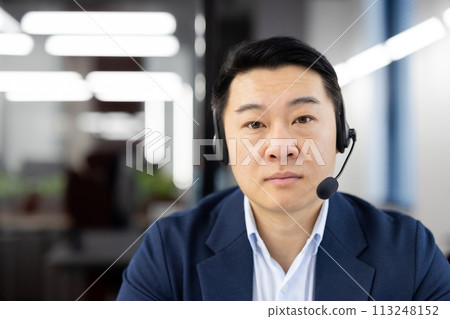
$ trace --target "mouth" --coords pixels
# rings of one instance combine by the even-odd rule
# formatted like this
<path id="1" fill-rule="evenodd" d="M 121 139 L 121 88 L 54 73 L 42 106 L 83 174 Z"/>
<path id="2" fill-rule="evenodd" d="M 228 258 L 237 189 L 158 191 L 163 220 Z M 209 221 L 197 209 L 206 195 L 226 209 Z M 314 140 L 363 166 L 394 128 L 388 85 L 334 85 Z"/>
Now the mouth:
<path id="1" fill-rule="evenodd" d="M 287 186 L 292 184 L 298 181 L 303 177 L 299 175 L 291 172 L 287 172 L 283 173 L 278 173 L 274 174 L 269 177 L 263 180 L 277 186 Z"/>

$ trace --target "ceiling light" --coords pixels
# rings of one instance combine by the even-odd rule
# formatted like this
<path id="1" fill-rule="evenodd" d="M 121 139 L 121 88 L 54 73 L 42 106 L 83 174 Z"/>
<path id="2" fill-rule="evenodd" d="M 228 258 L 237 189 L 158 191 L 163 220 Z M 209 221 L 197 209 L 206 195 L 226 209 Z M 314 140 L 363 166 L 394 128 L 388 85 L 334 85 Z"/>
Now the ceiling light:
<path id="1" fill-rule="evenodd" d="M 24 56 L 29 54 L 32 50 L 34 46 L 33 39 L 28 35 L 20 33 L 0 33 L 0 55 L 9 55 Z"/>
<path id="2" fill-rule="evenodd" d="M 134 115 L 123 112 L 82 112 L 77 116 L 76 121 L 77 126 L 80 131 L 91 134 L 96 134 L 105 139 L 110 140 L 126 140 L 130 138 L 130 136 L 134 135 L 136 131 L 142 128 L 142 120 L 140 114 Z"/>
<path id="3" fill-rule="evenodd" d="M 186 189 L 190 187 L 193 181 L 193 149 L 192 145 L 193 141 L 193 126 L 192 122 L 193 110 L 193 91 L 191 86 L 185 83 L 180 97 L 180 101 L 183 101 L 183 105 L 178 104 L 173 109 L 173 181 L 175 186 L 180 189 Z"/>
<path id="4" fill-rule="evenodd" d="M 394 60 L 398 60 L 427 46 L 441 39 L 445 36 L 446 31 L 443 25 L 439 19 L 435 17 L 433 17 L 411 28 L 388 39 L 385 44 L 390 56 Z"/>
<path id="5" fill-rule="evenodd" d="M 50 36 L 47 40 L 45 46 L 47 52 L 52 55 L 63 56 L 118 56 L 149 57 L 154 56 L 165 57 L 172 56 L 178 53 L 180 45 L 177 38 L 173 36 L 109 36 L 105 35 L 83 36 L 74 35 L 60 36 Z"/>
<path id="6" fill-rule="evenodd" d="M 203 57 L 205 53 L 206 49 L 206 44 L 205 40 L 203 36 L 197 36 L 195 40 L 194 46 L 195 52 L 198 57 Z"/>
<path id="7" fill-rule="evenodd" d="M 70 34 L 74 35 L 89 34 L 132 35 L 162 35 L 173 34 L 176 29 L 176 20 L 172 14 L 165 12 L 107 12 L 47 11 L 33 11 L 25 14 L 21 21 L 22 29 L 26 32 L 32 34 Z"/>
<path id="8" fill-rule="evenodd" d="M 152 143 L 155 142 L 155 136 L 162 137 L 165 133 L 165 101 L 147 101 L 145 104 L 145 128 L 149 129 L 156 134 L 146 134 L 144 139 L 145 151 L 144 155 L 147 161 L 152 164 L 157 164 L 163 161 L 166 155 L 165 147 L 157 147 L 160 146 L 158 143 Z"/>
<path id="9" fill-rule="evenodd" d="M 20 26 L 18 22 L 11 15 L 1 8 L 0 9 L 0 32 L 20 32 Z"/>
<path id="10" fill-rule="evenodd" d="M 341 63 L 333 67 L 337 75 L 339 84 L 342 87 L 346 85 L 352 81 L 352 74 L 351 74 L 346 66 L 346 63 Z"/>
<path id="11" fill-rule="evenodd" d="M 197 73 L 194 80 L 195 94 L 196 99 L 201 102 L 204 101 L 206 93 L 206 81 L 205 77 L 203 73 Z"/>
<path id="12" fill-rule="evenodd" d="M 444 21 L 448 28 L 450 28 L 450 8 L 449 8 L 444 11 L 443 16 Z"/>
<path id="13" fill-rule="evenodd" d="M 206 28 L 206 22 L 205 18 L 203 14 L 197 14 L 195 17 L 194 27 L 195 31 L 196 34 L 200 36 L 204 35 Z"/>
<path id="14" fill-rule="evenodd" d="M 378 44 L 356 55 L 348 60 L 345 64 L 346 71 L 349 72 L 349 76 L 353 79 L 360 78 L 377 70 L 382 68 L 392 62 L 388 55 L 385 46 L 382 44 Z"/>
<path id="15" fill-rule="evenodd" d="M 90 99 L 92 95 L 86 83 L 78 72 L 63 72 L 23 71 L 0 71 L 0 92 L 6 92 L 6 98 L 10 101 L 85 101 Z"/>
<path id="16" fill-rule="evenodd" d="M 92 98 L 92 94 L 89 90 L 84 80 L 74 80 L 72 81 L 67 81 L 58 83 L 51 86 L 37 85 L 35 87 L 25 90 L 15 90 L 6 92 L 6 99 L 10 101 L 50 101 L 86 101 Z"/>
<path id="17" fill-rule="evenodd" d="M 30 90 L 37 87 L 46 87 L 58 85 L 60 83 L 66 83 L 69 81 L 82 80 L 81 74 L 77 72 L 67 71 L 0 71 L 0 92 L 17 91 L 23 91 Z"/>
<path id="18" fill-rule="evenodd" d="M 95 93 L 96 98 L 102 101 L 139 101 L 143 102 L 154 101 L 171 101 L 178 97 L 182 89 L 182 81 L 180 76 L 175 73 L 167 72 L 130 72 L 100 71 L 96 71 L 88 74 L 86 79 L 91 91 Z"/>

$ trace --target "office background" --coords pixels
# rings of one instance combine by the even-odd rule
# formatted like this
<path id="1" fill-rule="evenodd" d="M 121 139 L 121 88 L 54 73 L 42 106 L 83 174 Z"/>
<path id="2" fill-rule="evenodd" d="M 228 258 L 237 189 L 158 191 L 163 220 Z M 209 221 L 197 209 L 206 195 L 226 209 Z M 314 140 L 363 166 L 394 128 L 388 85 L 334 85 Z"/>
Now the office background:
<path id="1" fill-rule="evenodd" d="M 450 253 L 450 168 L 450 89 L 450 4 L 444 0 L 277 0 L 230 0 L 149 0 L 143 1 L 1 0 L 0 5 L 0 300 L 114 300 L 120 286 L 122 272 L 140 241 L 132 245 L 152 222 L 161 215 L 193 206 L 204 195 L 234 184 L 230 170 L 216 162 L 203 160 L 196 166 L 190 146 L 193 139 L 208 139 L 213 137 L 212 115 L 209 106 L 212 86 L 226 51 L 232 45 L 246 39 L 260 39 L 277 35 L 294 36 L 307 42 L 325 54 L 336 68 L 343 90 L 348 122 L 358 130 L 358 141 L 351 159 L 340 181 L 340 190 L 357 195 L 381 207 L 395 208 L 420 220 L 432 231 L 439 246 L 445 254 Z M 212 154 L 212 148 L 205 146 L 202 151 Z M 344 157 L 339 154 L 338 169 Z M 156 138 L 158 132 L 167 139 Z"/>

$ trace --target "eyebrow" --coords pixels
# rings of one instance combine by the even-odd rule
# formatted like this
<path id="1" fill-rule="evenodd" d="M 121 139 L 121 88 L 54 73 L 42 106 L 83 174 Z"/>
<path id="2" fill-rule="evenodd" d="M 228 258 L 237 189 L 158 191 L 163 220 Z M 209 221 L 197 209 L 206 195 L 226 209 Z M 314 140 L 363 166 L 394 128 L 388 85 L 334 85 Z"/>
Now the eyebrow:
<path id="1" fill-rule="evenodd" d="M 319 100 L 312 96 L 304 96 L 306 97 L 301 97 L 293 100 L 288 103 L 289 106 L 293 106 L 299 104 L 320 104 Z"/>
<path id="2" fill-rule="evenodd" d="M 294 106 L 300 104 L 320 104 L 319 100 L 312 96 L 303 96 L 305 97 L 300 97 L 289 101 L 288 106 Z M 235 112 L 240 113 L 250 110 L 265 110 L 264 106 L 260 104 L 250 103 L 251 104 L 246 104 L 239 107 Z"/>

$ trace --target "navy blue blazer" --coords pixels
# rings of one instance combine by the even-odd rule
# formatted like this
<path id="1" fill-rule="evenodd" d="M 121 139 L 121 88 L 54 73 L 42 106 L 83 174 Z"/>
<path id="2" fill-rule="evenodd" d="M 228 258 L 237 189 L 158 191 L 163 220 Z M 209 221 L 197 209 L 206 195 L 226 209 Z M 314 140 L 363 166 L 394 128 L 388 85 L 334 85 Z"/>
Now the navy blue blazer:
<path id="1" fill-rule="evenodd" d="M 317 254 L 315 286 L 315 300 L 445 300 L 450 300 L 450 265 L 436 245 L 432 235 L 420 222 L 398 212 L 378 210 L 368 203 L 354 196 L 337 193 L 329 201 L 329 210 L 322 242 Z M 196 208 L 171 215 L 156 222 L 147 232 L 141 245 L 123 275 L 123 282 L 117 300 L 252 300 L 253 274 L 253 255 L 247 236 L 244 218 L 243 194 L 239 188 L 232 188 L 211 195 L 203 199 Z"/>

